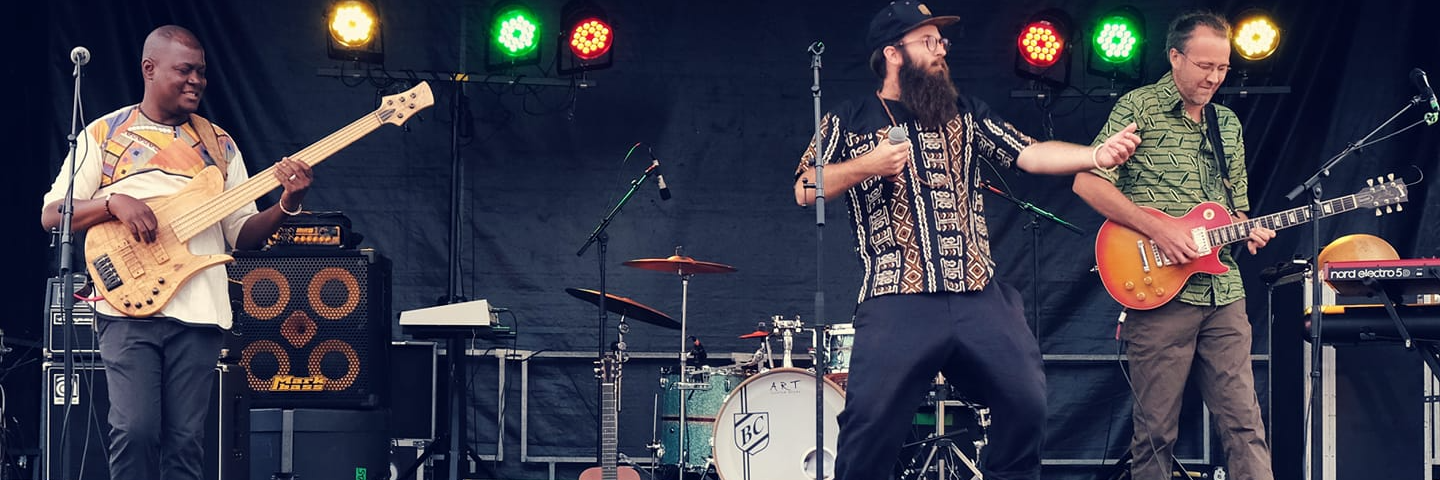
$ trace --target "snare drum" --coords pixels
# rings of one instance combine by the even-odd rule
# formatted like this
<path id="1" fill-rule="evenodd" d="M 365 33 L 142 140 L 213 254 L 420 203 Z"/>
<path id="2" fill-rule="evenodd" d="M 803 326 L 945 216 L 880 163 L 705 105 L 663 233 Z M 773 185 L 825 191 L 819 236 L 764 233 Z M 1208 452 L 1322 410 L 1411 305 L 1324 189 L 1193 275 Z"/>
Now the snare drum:
<path id="1" fill-rule="evenodd" d="M 722 480 L 791 480 L 815 477 L 815 437 L 816 401 L 815 377 L 812 371 L 796 368 L 776 368 L 747 379 L 735 389 L 715 416 L 713 447 L 715 469 Z M 838 432 L 838 415 L 844 407 L 844 392 L 836 385 L 826 379 L 822 388 L 826 478 L 832 478 Z"/>
<path id="2" fill-rule="evenodd" d="M 843 390 L 848 382 L 848 375 L 855 332 L 853 324 L 836 324 L 828 326 L 825 333 L 826 361 L 826 378 L 834 382 Z"/>
<path id="3" fill-rule="evenodd" d="M 684 470 L 688 472 L 704 472 L 709 465 L 711 457 L 710 441 L 717 412 L 730 392 L 745 380 L 743 373 L 730 369 L 718 369 L 710 367 L 700 367 L 689 372 L 687 382 L 698 388 L 679 388 L 680 375 L 669 369 L 662 369 L 661 440 L 663 451 L 660 460 L 662 464 L 679 466 L 682 457 L 680 442 L 680 395 L 685 394 L 685 435 L 688 454 L 684 455 Z"/>

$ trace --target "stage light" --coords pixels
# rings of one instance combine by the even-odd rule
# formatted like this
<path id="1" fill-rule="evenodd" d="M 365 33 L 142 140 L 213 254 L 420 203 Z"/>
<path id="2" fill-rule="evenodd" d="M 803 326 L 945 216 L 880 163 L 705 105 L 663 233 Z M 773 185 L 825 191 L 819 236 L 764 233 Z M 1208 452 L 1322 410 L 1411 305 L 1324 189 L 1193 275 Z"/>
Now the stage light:
<path id="1" fill-rule="evenodd" d="M 539 63 L 540 40 L 543 34 L 542 25 L 533 10 L 523 3 L 506 1 L 498 3 L 494 8 L 490 23 L 487 53 L 487 65 L 492 68 L 502 68 L 521 65 L 529 65 Z"/>
<path id="2" fill-rule="evenodd" d="M 1030 16 L 1016 35 L 1016 55 L 1014 63 L 1016 73 L 1021 77 L 1039 81 L 1058 87 L 1069 84 L 1071 21 L 1066 13 L 1057 9 L 1049 9 Z"/>
<path id="3" fill-rule="evenodd" d="M 1253 62 L 1263 60 L 1272 55 L 1278 47 L 1281 36 L 1281 30 L 1266 12 L 1256 9 L 1250 9 L 1236 16 L 1232 24 L 1232 43 L 1235 53 L 1244 60 Z"/>
<path id="4" fill-rule="evenodd" d="M 564 28 L 559 37 L 556 59 L 558 74 L 565 75 L 609 67 L 613 65 L 612 54 L 615 37 L 615 31 L 606 13 L 596 4 L 587 0 L 575 0 L 566 4 L 562 9 L 562 24 Z"/>
<path id="5" fill-rule="evenodd" d="M 1093 29 L 1091 54 L 1087 56 L 1087 69 L 1092 73 L 1116 80 L 1140 80 L 1143 72 L 1143 48 L 1146 42 L 1143 18 L 1135 7 L 1124 6 L 1111 10 L 1098 18 Z"/>
<path id="6" fill-rule="evenodd" d="M 344 0 L 331 4 L 326 15 L 326 23 L 329 33 L 327 45 L 327 53 L 330 58 L 379 64 L 383 62 L 383 45 L 381 29 L 381 20 L 374 7 L 370 2 L 361 0 Z"/>

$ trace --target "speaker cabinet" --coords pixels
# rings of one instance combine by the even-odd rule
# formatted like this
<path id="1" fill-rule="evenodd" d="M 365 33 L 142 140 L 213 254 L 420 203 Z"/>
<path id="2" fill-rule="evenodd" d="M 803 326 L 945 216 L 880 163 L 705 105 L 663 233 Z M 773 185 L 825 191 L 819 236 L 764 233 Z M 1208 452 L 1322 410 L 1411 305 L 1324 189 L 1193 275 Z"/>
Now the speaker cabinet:
<path id="1" fill-rule="evenodd" d="M 235 314 L 232 335 L 228 336 L 225 357 L 236 361 L 244 372 L 252 404 L 256 408 L 332 408 L 367 409 L 387 407 L 388 362 L 387 349 L 390 339 L 390 262 L 372 250 L 283 252 L 236 252 L 236 261 L 228 266 Z"/>
<path id="2" fill-rule="evenodd" d="M 66 380 L 63 363 L 48 362 L 43 365 L 44 404 L 41 410 L 43 457 L 42 473 L 45 480 L 63 480 L 63 446 L 69 442 L 70 480 L 108 480 L 108 414 L 110 405 L 104 367 L 95 363 L 74 363 L 70 379 Z M 205 480 L 240 480 L 248 477 L 249 409 L 242 387 L 243 376 L 234 366 L 218 364 L 206 423 L 204 473 Z M 66 415 L 67 402 L 69 406 L 68 423 Z"/>

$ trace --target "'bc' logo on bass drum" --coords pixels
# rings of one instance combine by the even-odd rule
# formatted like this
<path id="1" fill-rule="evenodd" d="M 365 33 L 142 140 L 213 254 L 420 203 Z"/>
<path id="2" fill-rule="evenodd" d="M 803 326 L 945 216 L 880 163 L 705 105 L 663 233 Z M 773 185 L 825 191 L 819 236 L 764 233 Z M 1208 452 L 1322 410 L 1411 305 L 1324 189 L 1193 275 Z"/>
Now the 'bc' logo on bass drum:
<path id="1" fill-rule="evenodd" d="M 754 455 L 766 449 L 770 439 L 770 431 L 767 412 L 734 413 L 734 440 L 737 448 L 749 455 Z"/>

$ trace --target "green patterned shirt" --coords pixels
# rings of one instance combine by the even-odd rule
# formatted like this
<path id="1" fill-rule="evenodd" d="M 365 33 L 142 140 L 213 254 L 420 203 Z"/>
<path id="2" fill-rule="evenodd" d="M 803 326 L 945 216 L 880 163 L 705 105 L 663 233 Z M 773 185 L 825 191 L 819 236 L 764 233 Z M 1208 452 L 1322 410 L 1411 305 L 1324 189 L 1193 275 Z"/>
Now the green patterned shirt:
<path id="1" fill-rule="evenodd" d="M 1092 169 L 1093 174 L 1110 181 L 1137 205 L 1153 207 L 1173 216 L 1182 216 L 1200 202 L 1212 201 L 1228 207 L 1227 194 L 1204 129 L 1205 123 L 1192 120 L 1184 114 L 1183 103 L 1171 74 L 1167 74 L 1156 83 L 1139 87 L 1118 99 L 1104 127 L 1092 143 L 1099 144 L 1134 121 L 1138 126 L 1137 133 L 1143 140 L 1132 158 L 1110 173 Z M 1239 272 L 1229 248 L 1222 248 L 1219 258 L 1230 270 L 1221 276 L 1199 273 L 1192 277 L 1178 296 L 1179 300 L 1192 305 L 1225 305 L 1244 298 L 1244 289 Z M 1248 180 L 1240 121 L 1230 108 L 1215 104 L 1216 111 L 1228 167 L 1235 211 L 1249 211 Z"/>

